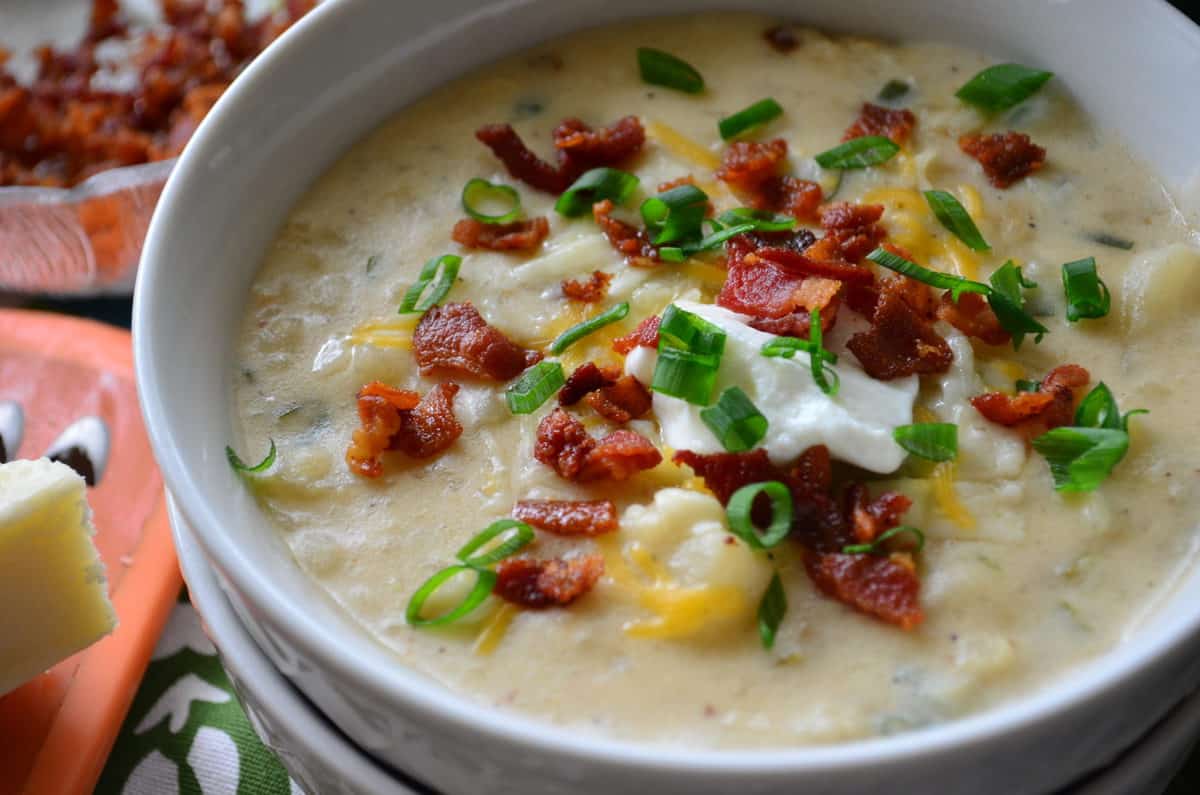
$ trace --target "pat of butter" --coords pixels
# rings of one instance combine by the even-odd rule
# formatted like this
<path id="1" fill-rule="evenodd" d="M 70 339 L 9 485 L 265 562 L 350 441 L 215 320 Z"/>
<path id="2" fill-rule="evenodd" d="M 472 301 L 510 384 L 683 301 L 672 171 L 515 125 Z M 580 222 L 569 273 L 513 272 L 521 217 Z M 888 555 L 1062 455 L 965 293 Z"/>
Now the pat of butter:
<path id="1" fill-rule="evenodd" d="M 116 618 L 108 598 L 104 569 L 92 540 L 93 530 L 84 480 L 66 465 L 44 459 L 36 461 L 14 461 L 0 466 L 0 695 L 7 692 L 110 633 L 116 625 Z"/>
<path id="2" fill-rule="evenodd" d="M 790 463 L 811 446 L 825 444 L 833 457 L 877 473 L 890 473 L 899 467 L 907 454 L 892 438 L 895 427 L 912 423 L 912 411 L 918 388 L 916 375 L 882 382 L 866 375 L 843 345 L 853 318 L 840 318 L 826 345 L 839 355 L 840 390 L 833 398 L 822 393 L 812 377 L 808 354 L 799 351 L 792 360 L 761 355 L 762 346 L 775 337 L 747 326 L 745 317 L 719 306 L 678 300 L 676 305 L 720 327 L 726 334 L 726 343 L 713 394 L 714 398 L 729 386 L 739 386 L 769 422 L 762 445 L 771 461 L 781 466 Z M 655 391 L 652 403 L 666 446 L 708 455 L 725 451 L 719 441 L 700 417 L 700 407 Z M 647 384 L 651 383 L 657 358 L 655 350 L 639 346 L 627 355 L 625 370 Z"/>

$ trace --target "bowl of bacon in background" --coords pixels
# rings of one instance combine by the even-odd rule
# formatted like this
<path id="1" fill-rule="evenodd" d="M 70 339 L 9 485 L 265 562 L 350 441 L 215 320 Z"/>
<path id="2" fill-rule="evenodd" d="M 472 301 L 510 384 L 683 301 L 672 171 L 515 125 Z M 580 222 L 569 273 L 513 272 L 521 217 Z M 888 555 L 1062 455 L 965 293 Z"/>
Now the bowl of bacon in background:
<path id="1" fill-rule="evenodd" d="M 207 112 L 246 65 L 313 5 L 312 0 L 289 0 L 284 3 L 174 0 L 80 0 L 13 0 L 5 3 L 0 26 L 0 248 L 6 255 L 0 263 L 0 292 L 72 295 L 129 293 L 154 204 L 177 157 Z"/>

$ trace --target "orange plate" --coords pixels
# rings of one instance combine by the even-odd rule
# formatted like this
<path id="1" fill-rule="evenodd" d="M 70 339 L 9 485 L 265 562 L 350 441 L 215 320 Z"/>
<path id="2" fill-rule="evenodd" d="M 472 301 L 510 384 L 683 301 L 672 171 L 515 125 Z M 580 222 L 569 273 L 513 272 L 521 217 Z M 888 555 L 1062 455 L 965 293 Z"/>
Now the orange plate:
<path id="1" fill-rule="evenodd" d="M 0 699 L 0 793 L 30 795 L 84 795 L 92 791 L 146 667 L 150 655 L 182 584 L 166 517 L 161 477 L 153 460 L 137 404 L 130 335 L 125 331 L 95 322 L 39 312 L 0 309 L 0 400 L 18 400 L 25 410 L 25 435 L 16 457 L 37 458 L 69 423 L 88 414 L 102 417 L 111 434 L 110 460 L 99 482 L 88 494 L 97 531 L 95 541 L 107 569 L 109 590 L 120 624 L 113 634 Z"/>

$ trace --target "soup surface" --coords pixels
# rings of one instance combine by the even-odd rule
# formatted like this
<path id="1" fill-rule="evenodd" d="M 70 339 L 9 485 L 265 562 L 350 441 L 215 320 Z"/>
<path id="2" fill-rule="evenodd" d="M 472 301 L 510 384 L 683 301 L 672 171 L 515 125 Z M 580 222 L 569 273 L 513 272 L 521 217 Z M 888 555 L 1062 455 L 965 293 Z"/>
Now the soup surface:
<path id="1" fill-rule="evenodd" d="M 988 56 L 939 43 L 889 43 L 831 36 L 750 15 L 698 15 L 597 29 L 553 41 L 455 81 L 401 112 L 350 150 L 296 206 L 268 252 L 247 304 L 233 393 L 244 455 L 278 444 L 278 458 L 268 471 L 246 477 L 304 570 L 398 660 L 471 698 L 575 728 L 633 740 L 737 748 L 830 742 L 920 728 L 1028 694 L 1124 640 L 1193 561 L 1200 369 L 1180 366 L 1181 351 L 1200 350 L 1198 246 L 1159 182 L 1070 100 L 1057 79 L 1010 108 L 987 113 L 955 95 L 970 78 L 994 63 Z M 429 577 L 455 563 L 461 546 L 521 500 L 611 501 L 617 525 L 584 521 L 582 536 L 535 530 L 535 541 L 488 570 L 500 572 L 501 594 L 445 626 L 410 626 L 410 598 Z M 631 115 L 644 144 L 606 156 L 585 150 L 586 164 L 622 169 L 640 181 L 611 213 L 626 224 L 613 234 L 641 235 L 619 252 L 592 214 L 589 199 L 574 218 L 554 210 L 558 194 L 583 168 L 556 164 L 552 133 L 563 119 L 579 118 L 596 130 Z M 754 231 L 722 245 L 695 241 L 717 228 L 670 204 L 683 238 L 655 246 L 660 185 L 690 175 L 717 216 L 736 207 L 765 208 L 798 219 L 791 231 Z M 452 240 L 464 184 L 477 177 L 517 191 L 523 218 L 513 250 L 468 248 Z M 593 361 L 602 371 L 590 395 L 561 409 L 553 393 L 529 413 L 513 414 L 505 394 L 535 357 L 489 338 L 480 321 L 550 364 L 536 365 L 553 385 Z M 791 537 L 771 546 L 746 535 L 745 517 L 725 507 L 732 486 L 781 480 L 774 515 L 754 504 L 759 525 L 793 507 Z M 683 328 L 714 331 L 725 343 L 714 368 L 695 341 L 662 334 L 624 355 L 612 342 L 673 305 Z M 549 191 L 516 176 L 473 133 L 489 124 L 509 124 L 540 158 Z M 686 59 L 705 80 L 699 94 L 647 83 L 639 75 L 636 47 L 661 46 Z M 396 314 L 430 258 L 462 257 L 457 279 L 432 312 Z M 899 152 L 866 168 L 822 168 L 814 157 L 865 131 L 897 139 Z M 957 299 L 864 258 L 878 244 L 925 269 L 974 281 Z M 723 439 L 708 426 L 720 397 L 735 385 L 768 423 L 739 421 Z M 763 98 L 774 98 L 783 113 L 737 138 L 722 141 L 717 122 Z M 429 620 L 468 596 L 470 571 L 451 579 L 414 614 Z M 624 303 L 629 312 L 557 353 L 550 346 L 568 328 Z M 1044 164 L 1013 136 L 995 139 L 1003 160 L 989 172 L 966 148 L 1016 130 L 1045 150 Z M 991 248 L 974 239 L 960 218 L 941 223 L 924 191 L 947 191 Z M 1126 430 L 1112 411 L 1074 411 L 1086 395 L 1094 409 L 1103 381 L 1122 410 L 1147 409 Z M 417 356 L 439 329 L 441 347 L 459 351 L 422 375 Z M 378 383 L 451 402 L 454 418 L 412 407 L 415 395 L 365 385 Z M 1094 257 L 1112 306 L 1083 267 L 1068 289 L 1062 264 Z M 826 324 L 820 348 L 838 356 L 813 368 L 814 309 Z M 468 204 L 491 215 L 510 198 L 471 194 Z M 668 394 L 664 361 L 680 358 L 684 381 Z M 920 426 L 915 432 L 933 447 L 893 441 L 897 426 Z M 495 238 L 494 225 L 468 223 L 455 236 Z M 564 296 L 599 271 L 594 295 Z M 1001 290 L 1010 259 L 1026 281 Z M 760 352 L 779 335 L 792 358 Z"/>

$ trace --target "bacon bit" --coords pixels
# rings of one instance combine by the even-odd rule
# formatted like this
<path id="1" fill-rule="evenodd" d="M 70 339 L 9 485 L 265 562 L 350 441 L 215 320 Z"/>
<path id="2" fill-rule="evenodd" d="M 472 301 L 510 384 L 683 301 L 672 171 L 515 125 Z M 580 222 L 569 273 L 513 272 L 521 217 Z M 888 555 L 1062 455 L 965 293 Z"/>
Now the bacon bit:
<path id="1" fill-rule="evenodd" d="M 1043 379 L 1039 392 L 1023 392 L 1012 395 L 996 392 L 989 392 L 971 399 L 972 405 L 987 419 L 998 424 L 1018 429 L 1029 439 L 1054 428 L 1069 425 L 1073 421 L 1077 392 L 1089 383 L 1090 375 L 1085 368 L 1071 363 L 1053 368 Z"/>
<path id="2" fill-rule="evenodd" d="M 748 141 L 733 141 L 723 153 L 721 166 L 717 172 L 717 177 L 731 185 L 734 189 L 750 194 L 757 193 L 765 182 L 774 177 L 778 176 L 786 161 L 788 147 L 785 139 L 777 138 L 766 142 Z"/>
<path id="3" fill-rule="evenodd" d="M 652 395 L 633 375 L 624 375 L 611 384 L 592 392 L 586 396 L 586 402 L 600 415 L 617 424 L 622 424 L 645 415 L 652 408 Z"/>
<path id="4" fill-rule="evenodd" d="M 637 347 L 657 348 L 659 339 L 659 329 L 661 318 L 655 314 L 642 320 L 636 328 L 629 334 L 614 339 L 612 343 L 613 350 L 619 354 L 626 355 Z"/>
<path id="5" fill-rule="evenodd" d="M 587 281 L 577 280 L 562 280 L 561 287 L 563 294 L 569 299 L 587 303 L 593 303 L 602 300 L 607 294 L 609 285 L 613 277 L 607 273 L 598 270 L 593 272 L 591 276 Z"/>
<path id="6" fill-rule="evenodd" d="M 514 558 L 502 561 L 496 568 L 497 579 L 493 591 L 498 596 L 519 606 L 531 609 L 543 609 L 551 607 L 565 607 L 581 597 L 593 588 L 603 574 L 604 568 L 603 556 L 596 554 L 566 559 L 537 560 L 528 558 Z"/>
<path id="7" fill-rule="evenodd" d="M 357 394 L 357 405 L 361 428 L 354 431 L 345 459 L 353 472 L 368 478 L 376 478 L 382 475 L 382 453 L 388 450 L 400 450 L 413 458 L 427 458 L 445 449 L 459 437 L 463 430 L 453 414 L 453 399 L 460 387 L 453 383 L 438 384 L 422 398 L 416 392 L 395 388 L 377 381 L 365 385 Z"/>
<path id="8" fill-rule="evenodd" d="M 506 224 L 488 224 L 473 218 L 463 218 L 454 225 L 451 238 L 466 248 L 502 251 L 510 250 L 527 251 L 538 248 L 550 233 L 547 218 L 539 216 L 531 219 L 521 220 Z"/>
<path id="9" fill-rule="evenodd" d="M 558 394 L 558 401 L 561 406 L 569 406 L 577 403 L 584 398 L 587 394 L 613 383 L 620 377 L 620 370 L 615 367 L 600 368 L 594 362 L 586 362 L 575 369 L 567 379 Z"/>
<path id="10" fill-rule="evenodd" d="M 808 277 L 819 277 L 836 280 L 847 283 L 870 284 L 874 283 L 874 274 L 868 269 L 838 259 L 818 259 L 811 256 L 810 252 L 798 253 L 784 248 L 763 248 L 752 254 L 747 255 L 746 259 L 755 258 L 768 261 Z"/>
<path id="11" fill-rule="evenodd" d="M 886 291 L 882 296 L 875 308 L 870 330 L 854 335 L 846 345 L 855 354 L 867 375 L 880 380 L 888 380 L 916 373 L 925 374 L 945 372 L 953 361 L 953 354 L 947 342 L 916 312 L 905 301 L 897 291 Z"/>
<path id="12" fill-rule="evenodd" d="M 916 116 L 909 109 L 892 109 L 864 102 L 857 120 L 844 132 L 842 142 L 866 136 L 886 136 L 899 145 L 903 145 L 909 137 L 916 123 Z"/>
<path id="13" fill-rule="evenodd" d="M 747 251 L 763 248 L 770 248 L 785 249 L 798 253 L 803 253 L 816 242 L 817 238 L 811 230 L 801 229 L 771 232 L 761 231 L 748 232 L 734 239 L 745 243 Z M 732 240 L 727 244 L 727 248 L 733 245 Z"/>
<path id="14" fill-rule="evenodd" d="M 817 212 L 824 195 L 822 187 L 816 182 L 791 176 L 780 176 L 768 180 L 762 184 L 757 195 L 752 198 L 751 204 L 758 208 L 790 215 L 800 221 L 813 222 L 817 219 Z"/>
<path id="15" fill-rule="evenodd" d="M 758 448 L 747 452 L 733 453 L 701 454 L 688 450 L 676 451 L 671 460 L 677 464 L 685 464 L 693 469 L 696 474 L 704 480 L 706 486 L 723 505 L 727 504 L 733 493 L 745 485 L 779 479 L 784 475 L 781 470 L 770 462 L 764 449 Z"/>
<path id="16" fill-rule="evenodd" d="M 118 4 L 110 0 L 92 0 L 89 26 L 77 48 L 69 51 L 40 47 L 34 52 L 39 65 L 32 85 L 24 86 L 0 67 L 0 185 L 40 185 L 70 187 L 106 169 L 166 159 L 177 155 L 219 95 L 271 41 L 314 6 L 311 1 L 293 0 L 280 11 L 250 25 L 239 0 L 223 0 L 213 3 L 163 2 L 163 16 L 168 28 L 132 37 L 118 17 Z M 138 71 L 137 84 L 131 91 L 117 92 L 93 86 L 93 77 L 102 69 L 96 50 L 115 44 L 128 52 L 127 61 Z"/>
<path id="17" fill-rule="evenodd" d="M 604 479 L 624 480 L 642 470 L 657 466 L 661 461 L 661 453 L 644 437 L 633 431 L 619 429 L 598 440 L 589 435 L 581 422 L 559 407 L 540 422 L 537 431 L 534 455 L 537 460 L 553 468 L 562 478 L 575 482 L 587 482 Z"/>
<path id="18" fill-rule="evenodd" d="M 578 501 L 542 500 L 542 501 L 518 501 L 513 510 L 512 516 L 537 528 L 561 536 L 596 536 L 614 531 L 619 527 L 615 505 L 609 500 Z"/>
<path id="19" fill-rule="evenodd" d="M 554 194 L 563 193 L 582 173 L 594 167 L 615 165 L 639 152 L 646 138 L 640 121 L 635 116 L 627 116 L 608 127 L 595 131 L 578 119 L 570 118 L 563 120 L 553 132 L 558 161 L 557 167 L 550 165 L 529 149 L 509 124 L 490 124 L 476 130 L 476 138 L 489 147 L 495 156 L 503 162 L 510 175 L 540 190 Z"/>
<path id="20" fill-rule="evenodd" d="M 778 25 L 764 31 L 764 37 L 768 44 L 778 52 L 785 54 L 792 52 L 801 44 L 794 28 L 789 25 Z"/>
<path id="21" fill-rule="evenodd" d="M 435 306 L 425 313 L 414 332 L 413 343 L 416 359 L 422 375 L 429 375 L 441 368 L 459 371 L 504 382 L 517 376 L 525 369 L 541 360 L 542 353 L 522 348 L 511 341 L 501 332 L 488 324 L 469 301 Z"/>
<path id="22" fill-rule="evenodd" d="M 1004 189 L 1026 176 L 1038 170 L 1043 166 L 1046 155 L 1045 149 L 1033 143 L 1028 135 L 1012 131 L 1003 133 L 964 135 L 958 140 L 962 151 L 980 162 L 991 184 L 998 188 Z"/>
<path id="23" fill-rule="evenodd" d="M 850 483 L 844 493 L 845 513 L 850 520 L 857 543 L 871 543 L 884 532 L 900 525 L 903 514 L 912 506 L 911 499 L 895 492 L 885 492 L 872 500 L 866 485 L 859 483 Z"/>
<path id="24" fill-rule="evenodd" d="M 813 581 L 823 592 L 836 600 L 867 614 L 875 616 L 906 630 L 911 630 L 921 623 L 924 617 L 918 602 L 920 583 L 914 569 L 891 558 L 869 554 L 854 555 L 834 554 L 808 554 L 804 556 L 806 570 Z"/>
<path id="25" fill-rule="evenodd" d="M 859 205 L 846 202 L 838 202 L 826 205 L 820 209 L 820 223 L 828 233 L 805 253 L 811 258 L 821 260 L 837 260 L 858 263 L 886 238 L 886 231 L 877 223 L 882 216 L 884 208 L 880 205 Z"/>
<path id="26" fill-rule="evenodd" d="M 696 185 L 693 176 L 689 174 L 675 179 L 659 183 L 656 189 L 658 193 L 662 193 L 672 189 L 686 185 Z M 714 211 L 711 201 L 706 202 L 705 217 L 712 216 Z"/>
<path id="27" fill-rule="evenodd" d="M 983 296 L 975 293 L 964 293 L 959 296 L 959 300 L 955 302 L 950 291 L 945 291 L 936 310 L 937 317 L 953 326 L 968 336 L 977 338 L 990 345 L 1005 345 L 1011 340 L 1011 335 L 1000 323 L 998 318 Z"/>
<path id="28" fill-rule="evenodd" d="M 637 267 L 654 267 L 659 261 L 658 249 L 648 239 L 644 231 L 611 216 L 614 206 L 611 200 L 606 199 L 593 205 L 593 215 L 612 247 L 625 257 L 629 265 Z"/>
<path id="29" fill-rule="evenodd" d="M 884 210 L 883 205 L 873 204 L 856 204 L 849 202 L 834 202 L 820 207 L 820 226 L 827 231 L 838 230 L 854 230 L 877 223 L 882 217 Z"/>

